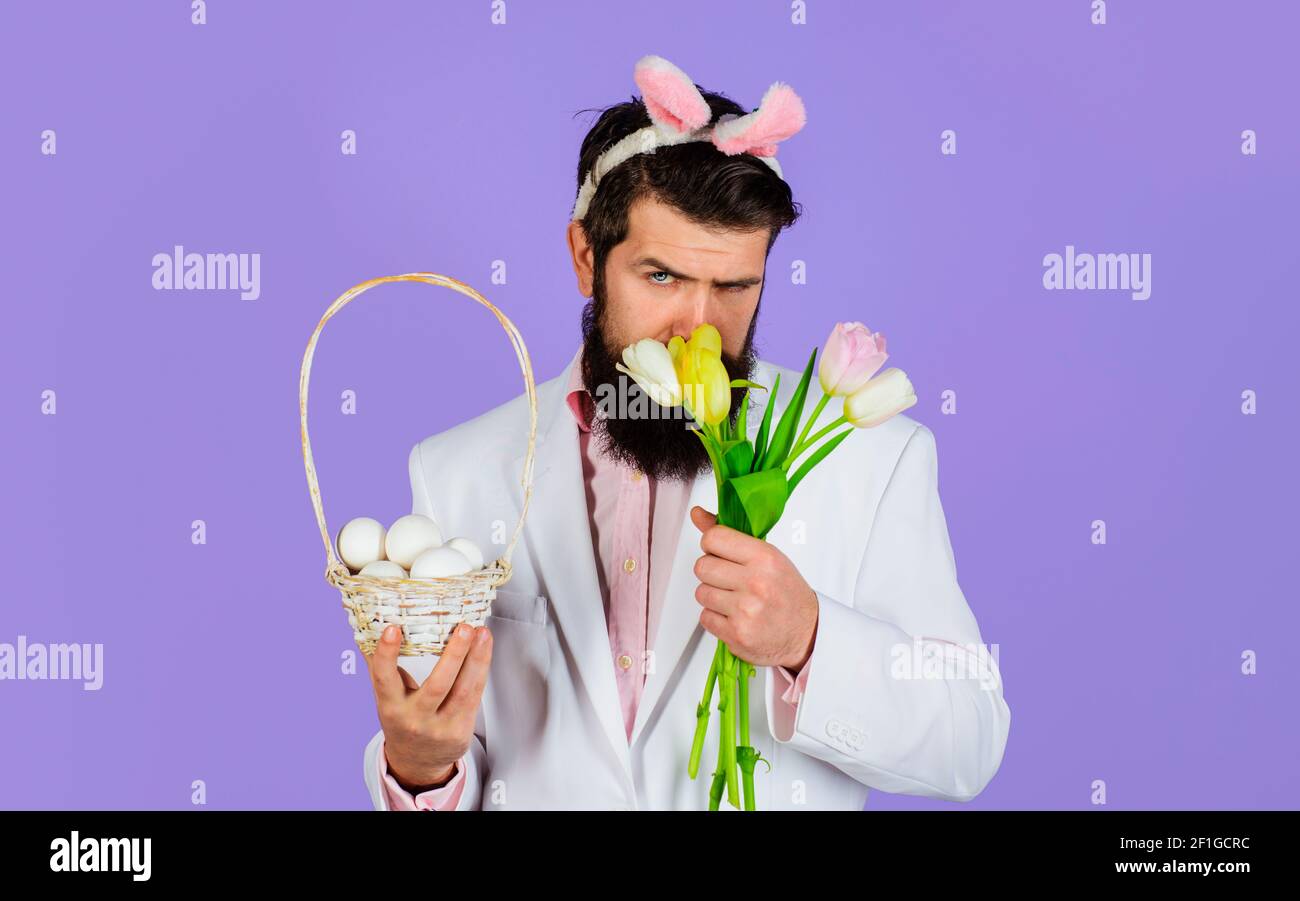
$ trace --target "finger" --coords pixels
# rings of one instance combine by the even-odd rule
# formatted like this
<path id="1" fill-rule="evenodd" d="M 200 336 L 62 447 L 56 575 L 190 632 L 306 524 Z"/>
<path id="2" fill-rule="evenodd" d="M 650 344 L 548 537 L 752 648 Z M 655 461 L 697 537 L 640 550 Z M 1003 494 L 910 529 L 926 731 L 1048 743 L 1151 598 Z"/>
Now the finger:
<path id="1" fill-rule="evenodd" d="M 733 644 L 733 635 L 727 618 L 709 609 L 703 609 L 699 618 L 700 625 L 708 632 L 730 646 Z"/>
<path id="2" fill-rule="evenodd" d="M 467 623 L 461 623 L 453 631 L 431 673 L 415 695 L 420 706 L 430 711 L 435 710 L 441 705 L 452 685 L 469 649 L 473 627 Z"/>
<path id="3" fill-rule="evenodd" d="M 747 569 L 732 561 L 707 553 L 696 561 L 694 571 L 699 581 L 725 590 L 741 590 L 745 585 Z"/>
<path id="4" fill-rule="evenodd" d="M 405 668 L 398 666 L 398 672 L 403 682 L 408 694 L 413 691 L 418 691 L 420 684 Z"/>
<path id="5" fill-rule="evenodd" d="M 389 625 L 384 630 L 372 654 L 365 656 L 372 680 L 372 685 L 377 701 L 383 704 L 399 703 L 405 696 L 405 689 L 398 672 L 397 662 L 401 639 L 401 630 L 398 626 Z"/>
<path id="6" fill-rule="evenodd" d="M 732 617 L 736 612 L 739 596 L 736 592 L 720 589 L 704 583 L 700 583 L 695 590 L 695 599 L 706 609 L 724 617 Z"/>
<path id="7" fill-rule="evenodd" d="M 446 700 L 439 709 L 439 713 L 447 713 L 454 716 L 461 715 L 474 717 L 489 674 L 493 643 L 491 631 L 485 626 L 476 631 L 471 649 Z"/>
<path id="8" fill-rule="evenodd" d="M 745 565 L 765 551 L 766 542 L 727 526 L 714 523 L 703 531 L 700 542 L 701 549 L 706 552 Z"/>
<path id="9" fill-rule="evenodd" d="M 716 524 L 716 516 L 700 506 L 693 506 L 690 512 L 692 522 L 702 532 Z"/>

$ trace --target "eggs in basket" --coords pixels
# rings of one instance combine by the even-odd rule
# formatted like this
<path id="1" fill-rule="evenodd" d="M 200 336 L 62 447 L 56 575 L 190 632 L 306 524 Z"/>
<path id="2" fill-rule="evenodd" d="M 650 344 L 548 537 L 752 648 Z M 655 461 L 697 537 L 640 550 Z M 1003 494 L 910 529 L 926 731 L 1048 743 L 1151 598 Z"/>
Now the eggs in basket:
<path id="1" fill-rule="evenodd" d="M 336 541 L 338 555 L 354 574 L 382 579 L 432 579 L 466 574 L 484 568 L 484 558 L 474 541 L 464 537 L 454 537 L 444 542 L 440 527 L 434 520 L 421 514 L 408 514 L 399 518 L 386 529 L 378 520 L 362 516 L 349 521 L 340 529 Z"/>
<path id="2" fill-rule="evenodd" d="M 441 528 L 431 517 L 408 513 L 386 527 L 373 517 L 359 517 L 348 521 L 334 539 L 338 556 L 353 577 L 375 580 L 362 590 L 345 592 L 348 620 L 358 644 L 368 653 L 388 623 L 402 627 L 402 653 L 439 653 L 454 626 L 463 620 L 479 626 L 494 594 L 491 584 L 473 576 L 489 576 L 481 549 L 467 536 L 445 539 Z"/>

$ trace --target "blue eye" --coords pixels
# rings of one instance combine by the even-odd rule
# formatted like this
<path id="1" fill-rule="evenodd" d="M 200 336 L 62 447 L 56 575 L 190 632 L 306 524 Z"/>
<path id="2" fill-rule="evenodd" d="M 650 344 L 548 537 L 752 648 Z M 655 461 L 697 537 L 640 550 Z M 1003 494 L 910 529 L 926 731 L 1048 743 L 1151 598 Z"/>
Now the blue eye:
<path id="1" fill-rule="evenodd" d="M 661 280 L 656 278 L 656 276 L 663 276 L 667 279 L 675 279 L 675 276 L 663 270 L 657 270 L 647 274 L 646 277 L 650 283 L 658 286 L 667 287 L 672 285 L 672 281 Z M 725 289 L 727 293 L 738 295 L 746 292 L 753 286 L 745 285 L 740 285 L 736 286 L 730 286 Z"/>

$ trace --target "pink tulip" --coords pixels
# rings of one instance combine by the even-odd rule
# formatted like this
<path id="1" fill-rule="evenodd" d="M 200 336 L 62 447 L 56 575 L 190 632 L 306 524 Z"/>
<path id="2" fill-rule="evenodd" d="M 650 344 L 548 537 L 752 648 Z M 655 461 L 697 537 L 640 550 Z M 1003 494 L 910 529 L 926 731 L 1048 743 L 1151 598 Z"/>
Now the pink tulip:
<path id="1" fill-rule="evenodd" d="M 878 332 L 873 334 L 862 322 L 838 322 L 825 344 L 819 365 L 818 375 L 823 392 L 832 396 L 848 396 L 860 389 L 880 368 L 888 358 L 885 337 Z"/>

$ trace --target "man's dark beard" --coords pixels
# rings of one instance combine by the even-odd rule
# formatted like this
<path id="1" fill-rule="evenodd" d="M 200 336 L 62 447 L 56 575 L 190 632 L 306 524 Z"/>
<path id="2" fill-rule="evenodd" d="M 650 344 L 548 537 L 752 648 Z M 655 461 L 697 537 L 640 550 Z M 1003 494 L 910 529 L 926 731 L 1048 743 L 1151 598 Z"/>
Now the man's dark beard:
<path id="1" fill-rule="evenodd" d="M 700 436 L 693 433 L 691 418 L 684 410 L 660 407 L 631 378 L 614 367 L 622 361 L 622 347 L 611 347 L 605 331 L 605 301 L 602 280 L 598 276 L 593 287 L 593 297 L 584 308 L 582 318 L 584 342 L 581 361 L 584 385 L 597 405 L 607 408 L 608 416 L 592 416 L 591 430 L 602 454 L 623 464 L 638 469 L 651 478 L 692 482 L 711 465 Z M 722 360 L 730 379 L 752 379 L 757 359 L 753 344 L 762 288 L 739 359 L 723 351 Z M 732 388 L 730 417 L 733 423 L 744 397 L 744 389 Z M 624 399 L 624 410 L 633 410 L 634 398 L 639 418 L 618 417 L 620 394 Z M 601 385 L 611 386 L 599 391 Z"/>

